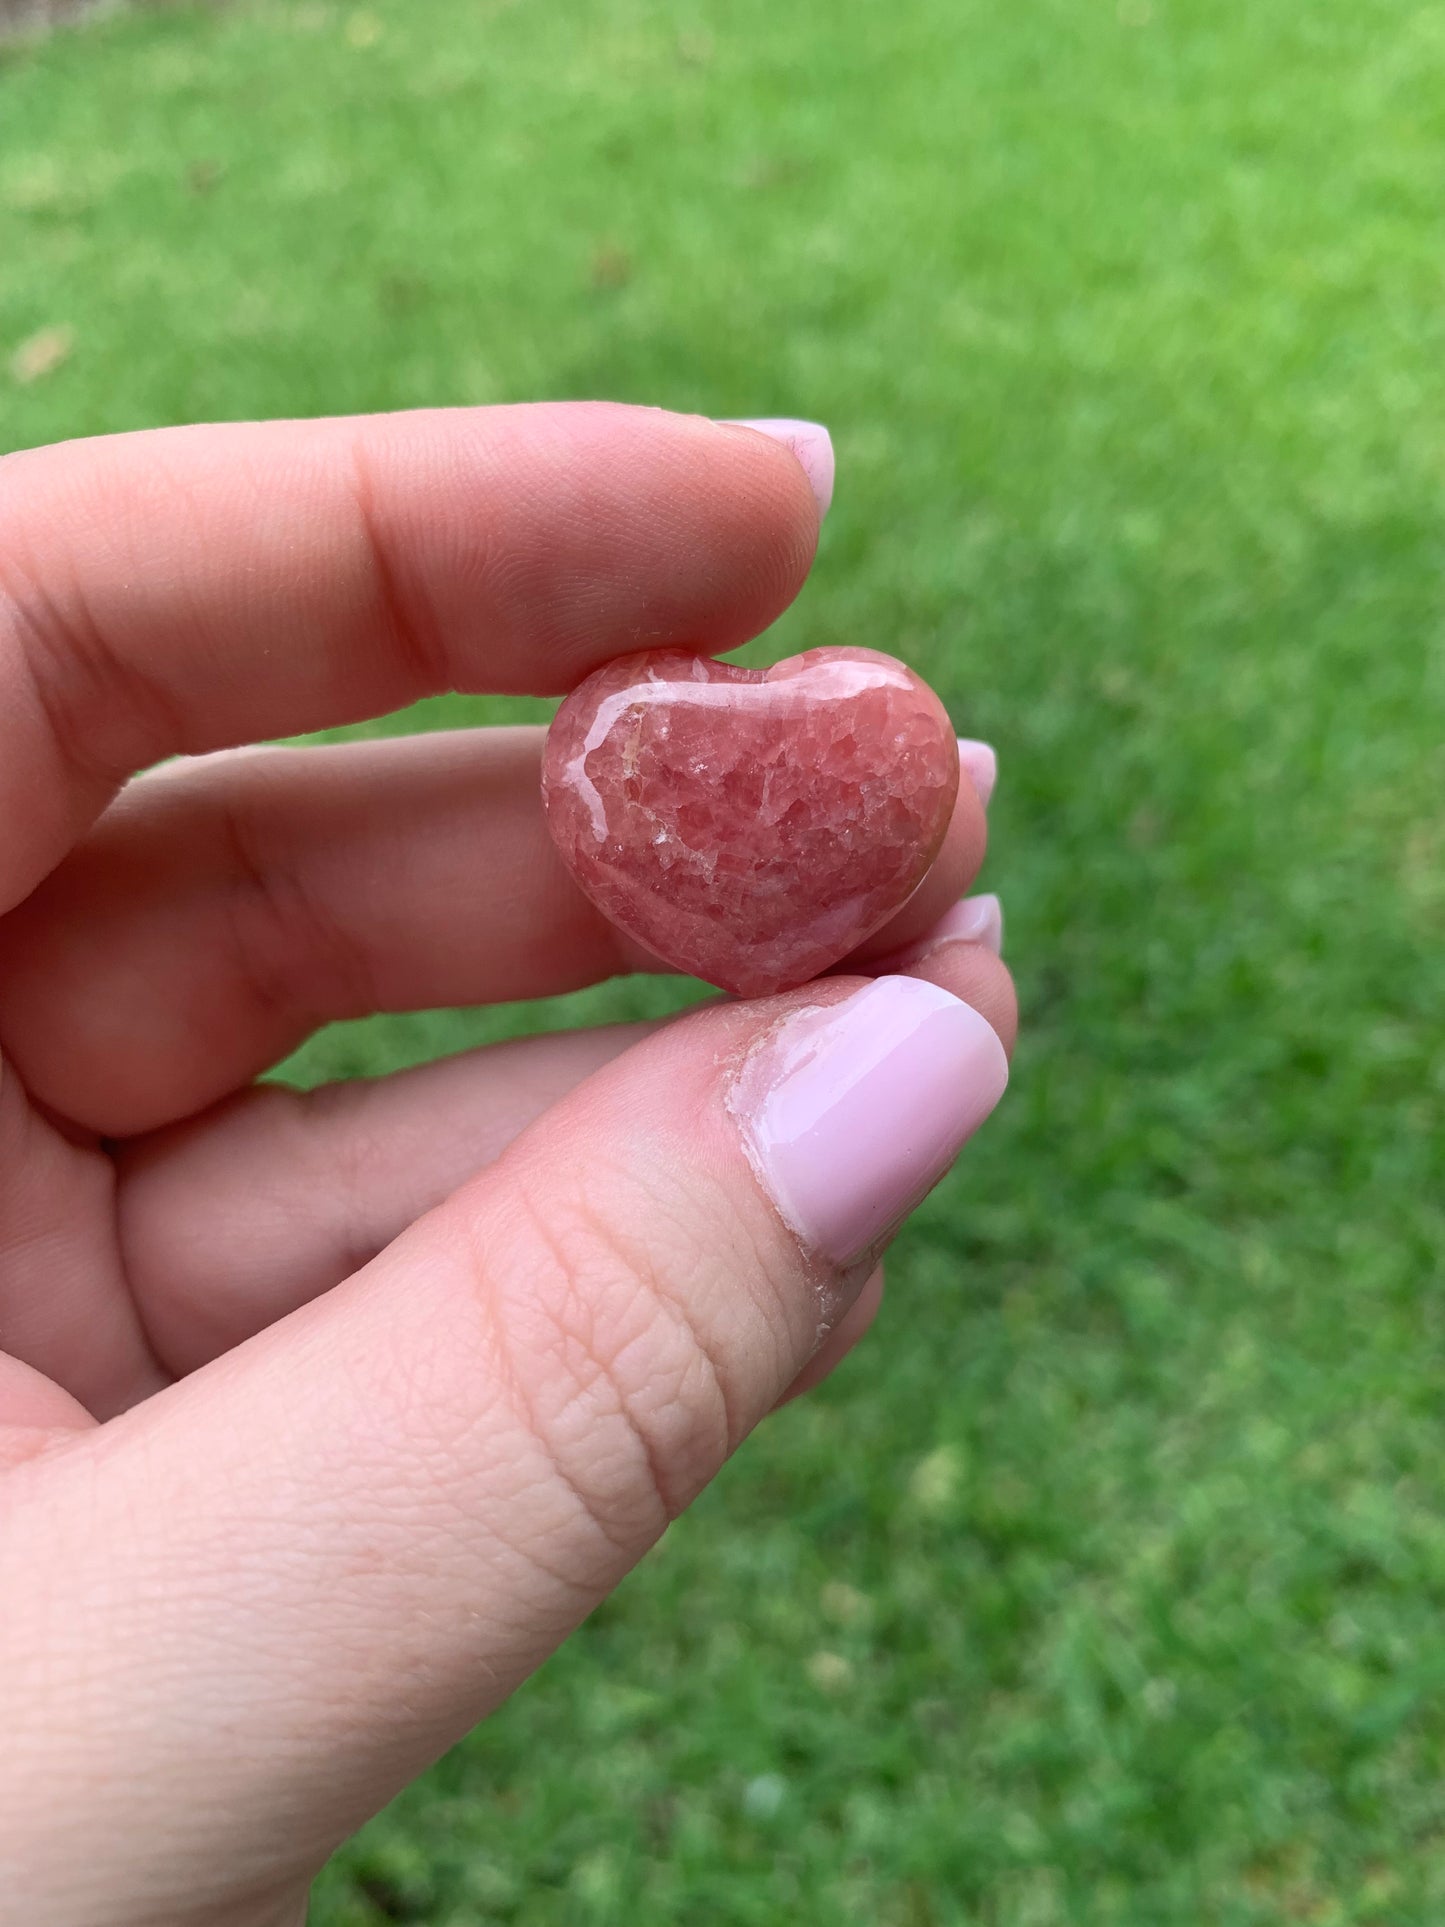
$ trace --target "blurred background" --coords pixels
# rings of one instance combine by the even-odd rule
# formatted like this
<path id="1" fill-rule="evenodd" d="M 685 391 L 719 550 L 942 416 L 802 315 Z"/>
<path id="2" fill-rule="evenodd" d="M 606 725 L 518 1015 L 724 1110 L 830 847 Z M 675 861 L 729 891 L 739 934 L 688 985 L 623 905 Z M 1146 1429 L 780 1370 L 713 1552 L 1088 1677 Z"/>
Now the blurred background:
<path id="1" fill-rule="evenodd" d="M 600 394 L 720 415 L 809 415 L 833 427 L 840 480 L 811 586 L 754 656 L 855 641 L 905 655 L 1002 759 L 985 886 L 1002 893 L 1026 1026 L 1006 1106 L 898 1245 L 881 1327 L 822 1394 L 784 1412 L 541 1676 L 344 1851 L 317 1890 L 316 1927 L 825 1922 L 887 1927 L 1168 1927 L 1438 1922 L 1445 1917 L 1445 1499 L 1441 1481 L 1445 1128 L 1445 11 L 1410 0 L 894 0 L 302 1 L 111 13 L 0 46 L 0 447 L 180 421 Z M 513 1029 L 663 1007 L 686 991 L 635 982 L 521 1011 L 388 1018 L 327 1033 L 288 1069 L 307 1079 L 386 1068 Z M 450 698 L 377 728 L 545 714 L 544 706 Z"/>

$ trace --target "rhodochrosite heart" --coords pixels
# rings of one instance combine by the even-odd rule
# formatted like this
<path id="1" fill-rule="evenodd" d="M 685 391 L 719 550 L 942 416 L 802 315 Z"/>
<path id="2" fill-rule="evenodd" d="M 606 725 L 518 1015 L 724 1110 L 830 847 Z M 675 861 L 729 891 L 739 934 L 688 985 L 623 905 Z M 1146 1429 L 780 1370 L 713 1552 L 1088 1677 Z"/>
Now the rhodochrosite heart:
<path id="1" fill-rule="evenodd" d="M 736 994 L 756 996 L 801 984 L 845 956 L 904 903 L 929 869 L 946 833 L 960 779 L 956 738 L 940 700 L 909 668 L 886 655 L 859 648 L 822 648 L 761 672 L 668 649 L 615 660 L 594 673 L 562 704 L 550 728 L 543 762 L 543 797 L 551 834 L 581 887 L 613 923 L 669 963 Z"/>

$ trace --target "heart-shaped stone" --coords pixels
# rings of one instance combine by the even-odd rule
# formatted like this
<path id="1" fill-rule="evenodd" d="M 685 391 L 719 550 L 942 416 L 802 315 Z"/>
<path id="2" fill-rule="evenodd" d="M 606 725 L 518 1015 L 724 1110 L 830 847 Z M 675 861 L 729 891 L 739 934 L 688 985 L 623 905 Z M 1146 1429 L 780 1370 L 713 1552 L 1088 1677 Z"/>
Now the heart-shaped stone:
<path id="1" fill-rule="evenodd" d="M 935 859 L 950 820 L 960 775 L 955 734 L 940 700 L 909 668 L 888 656 L 864 648 L 822 648 L 757 671 L 669 649 L 614 660 L 590 676 L 563 702 L 550 728 L 543 762 L 543 799 L 552 836 L 581 887 L 613 923 L 670 964 L 742 996 L 766 994 L 805 982 L 852 951 L 908 899 Z"/>

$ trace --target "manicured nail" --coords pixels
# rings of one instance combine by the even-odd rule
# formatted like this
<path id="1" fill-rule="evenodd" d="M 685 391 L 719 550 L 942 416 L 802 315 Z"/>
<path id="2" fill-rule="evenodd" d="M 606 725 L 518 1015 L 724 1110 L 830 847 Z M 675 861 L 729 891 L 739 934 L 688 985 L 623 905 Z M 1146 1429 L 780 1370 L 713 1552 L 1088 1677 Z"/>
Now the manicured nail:
<path id="1" fill-rule="evenodd" d="M 729 1097 L 753 1168 L 783 1217 L 804 1243 L 841 1268 L 874 1251 L 945 1174 L 962 1146 L 995 1107 L 1008 1083 L 1008 1064 L 1002 1045 L 986 1019 L 962 1001 L 923 979 L 886 975 L 833 1006 L 807 1008 L 787 1018 L 749 1057 Z"/>
<path id="2" fill-rule="evenodd" d="M 763 418 L 732 421 L 727 424 L 748 427 L 786 445 L 804 469 L 817 501 L 820 515 L 826 515 L 833 496 L 835 469 L 834 451 L 829 431 L 821 424 L 789 418 Z"/>
<path id="3" fill-rule="evenodd" d="M 870 963 L 869 968 L 886 973 L 905 970 L 918 964 L 947 944 L 961 942 L 975 943 L 998 955 L 1002 953 L 1003 915 L 1000 900 L 995 894 L 981 894 L 961 900 L 951 907 L 931 929 L 913 943 Z"/>
<path id="4" fill-rule="evenodd" d="M 997 776 L 997 758 L 995 750 L 985 742 L 959 737 L 958 747 L 961 769 L 973 786 L 982 805 L 987 806 L 995 787 Z"/>

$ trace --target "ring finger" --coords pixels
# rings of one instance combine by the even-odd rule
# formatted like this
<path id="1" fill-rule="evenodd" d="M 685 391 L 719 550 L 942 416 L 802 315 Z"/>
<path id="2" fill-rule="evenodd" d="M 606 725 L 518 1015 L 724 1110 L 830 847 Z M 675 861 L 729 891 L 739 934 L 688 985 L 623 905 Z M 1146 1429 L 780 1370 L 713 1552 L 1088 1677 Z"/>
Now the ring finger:
<path id="1" fill-rule="evenodd" d="M 515 1040 L 377 1080 L 333 1086 L 307 1095 L 270 1086 L 245 1092 L 207 1116 L 137 1141 L 119 1154 L 119 1230 L 125 1269 L 155 1355 L 170 1375 L 187 1373 L 336 1284 L 501 1152 L 533 1119 L 652 1027 L 625 1025 Z M 982 943 L 951 939 L 904 969 L 930 979 L 982 1012 L 1010 1049 L 1017 1024 L 1012 985 L 1002 962 Z"/>

